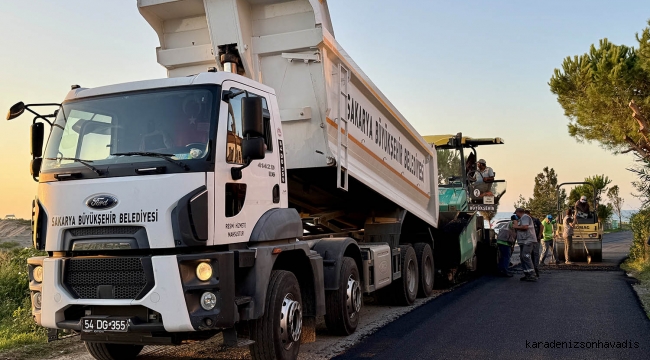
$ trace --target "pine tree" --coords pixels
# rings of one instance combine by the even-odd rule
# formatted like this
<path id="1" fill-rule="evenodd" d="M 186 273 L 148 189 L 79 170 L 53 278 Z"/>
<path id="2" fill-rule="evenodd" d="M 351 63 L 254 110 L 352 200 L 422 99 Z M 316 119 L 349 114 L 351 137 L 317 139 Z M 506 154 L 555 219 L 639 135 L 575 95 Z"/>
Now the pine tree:
<path id="1" fill-rule="evenodd" d="M 620 191 L 618 185 L 614 185 L 608 190 L 607 195 L 613 208 L 614 213 L 616 214 L 619 219 L 619 224 L 623 223 L 622 222 L 622 208 L 624 203 L 624 199 L 620 197 L 619 191 Z"/>
<path id="2" fill-rule="evenodd" d="M 533 193 L 533 197 L 526 200 L 520 195 L 519 200 L 515 203 L 515 207 L 522 207 L 530 210 L 533 216 L 541 219 L 550 214 L 555 214 L 557 211 L 558 203 L 557 184 L 558 186 L 557 174 L 553 168 L 545 167 L 540 174 L 539 172 L 534 180 L 535 182 Z M 566 193 L 562 188 L 560 194 L 560 204 L 564 203 L 566 198 Z"/>

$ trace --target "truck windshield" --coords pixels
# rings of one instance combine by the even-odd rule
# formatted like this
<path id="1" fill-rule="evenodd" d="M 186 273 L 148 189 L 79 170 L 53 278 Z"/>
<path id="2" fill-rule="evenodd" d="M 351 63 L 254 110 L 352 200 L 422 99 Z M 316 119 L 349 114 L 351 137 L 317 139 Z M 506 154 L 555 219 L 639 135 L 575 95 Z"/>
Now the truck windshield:
<path id="1" fill-rule="evenodd" d="M 146 156 L 147 153 L 167 154 L 169 159 L 185 161 L 204 158 L 207 154 L 211 128 L 216 122 L 213 112 L 214 99 L 213 90 L 202 88 L 189 89 L 185 88 L 142 93 L 124 93 L 72 101 L 64 103 L 56 118 L 45 152 L 42 170 L 65 169 L 84 167 L 80 160 L 96 166 L 145 161 L 166 161 L 160 157 Z M 128 156 L 139 152 L 141 156 Z"/>
<path id="2" fill-rule="evenodd" d="M 461 160 L 461 155 L 460 151 L 453 149 L 438 149 L 437 152 L 438 174 L 438 185 L 445 186 L 462 185 L 463 179 Z"/>

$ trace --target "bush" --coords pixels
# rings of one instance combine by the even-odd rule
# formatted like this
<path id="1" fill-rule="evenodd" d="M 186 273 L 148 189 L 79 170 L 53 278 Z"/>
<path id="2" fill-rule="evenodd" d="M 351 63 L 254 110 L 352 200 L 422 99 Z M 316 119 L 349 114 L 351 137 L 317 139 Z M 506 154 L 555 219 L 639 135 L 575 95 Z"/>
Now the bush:
<path id="1" fill-rule="evenodd" d="M 646 248 L 646 244 L 650 236 L 650 209 L 644 209 L 633 215 L 630 220 L 630 226 L 633 233 L 633 242 L 630 249 L 629 258 L 632 263 L 642 264 L 647 259 Z"/>
<path id="2" fill-rule="evenodd" d="M 15 249 L 8 251 L 0 251 L 0 350 L 20 345 L 46 340 L 46 330 L 36 325 L 32 318 L 31 309 L 29 285 L 26 260 L 30 257 L 44 255 L 44 253 L 28 248 L 23 249 Z"/>

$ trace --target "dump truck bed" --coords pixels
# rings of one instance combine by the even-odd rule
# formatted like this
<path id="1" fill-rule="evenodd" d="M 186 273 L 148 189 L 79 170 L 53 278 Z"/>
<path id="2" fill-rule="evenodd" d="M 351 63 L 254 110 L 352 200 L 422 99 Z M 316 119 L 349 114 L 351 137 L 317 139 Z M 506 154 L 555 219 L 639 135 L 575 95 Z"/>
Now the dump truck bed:
<path id="1" fill-rule="evenodd" d="M 161 46 L 158 50 L 158 62 L 168 69 L 169 76 L 186 76 L 211 66 L 222 69 L 217 57 L 222 48 L 235 44 L 241 56 L 240 74 L 274 88 L 277 96 L 285 140 L 286 163 L 288 171 L 317 168 L 336 168 L 331 180 L 346 191 L 352 177 L 378 194 L 405 209 L 435 228 L 438 221 L 436 156 L 428 144 L 360 69 L 335 40 L 326 1 L 306 0 L 291 1 L 203 0 L 138 0 L 139 9 L 159 35 Z M 323 171 L 301 172 L 302 179 L 306 176 L 322 177 Z"/>

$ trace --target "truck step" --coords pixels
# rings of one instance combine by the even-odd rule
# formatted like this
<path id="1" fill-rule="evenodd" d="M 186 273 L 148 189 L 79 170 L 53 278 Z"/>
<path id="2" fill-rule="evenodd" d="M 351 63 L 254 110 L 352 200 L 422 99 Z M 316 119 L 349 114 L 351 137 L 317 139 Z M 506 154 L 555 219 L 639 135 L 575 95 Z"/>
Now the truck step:
<path id="1" fill-rule="evenodd" d="M 248 339 L 242 338 L 238 338 L 236 344 L 232 345 L 226 344 L 225 343 L 223 344 L 229 347 L 242 348 L 247 347 L 255 343 L 255 341 Z"/>
<path id="2" fill-rule="evenodd" d="M 235 302 L 237 306 L 239 306 L 250 303 L 252 301 L 252 297 L 246 296 L 240 296 L 235 298 Z"/>

